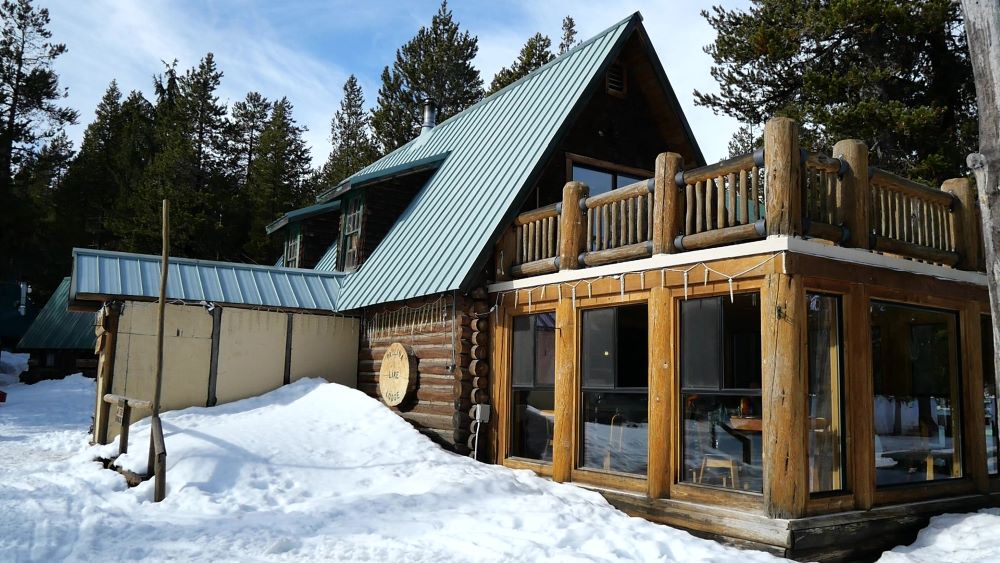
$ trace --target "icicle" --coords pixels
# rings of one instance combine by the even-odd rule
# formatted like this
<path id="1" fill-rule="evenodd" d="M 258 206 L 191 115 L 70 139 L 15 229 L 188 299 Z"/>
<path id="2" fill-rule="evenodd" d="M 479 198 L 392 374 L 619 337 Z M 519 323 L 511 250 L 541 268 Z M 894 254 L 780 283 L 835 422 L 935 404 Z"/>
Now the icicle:
<path id="1" fill-rule="evenodd" d="M 587 283 L 588 291 L 588 298 L 592 298 L 592 282 L 589 281 L 585 283 Z"/>
<path id="2" fill-rule="evenodd" d="M 683 283 L 685 300 L 689 299 L 688 298 L 688 280 L 689 272 L 690 271 L 686 270 L 683 273 Z"/>
<path id="3" fill-rule="evenodd" d="M 530 313 L 532 310 L 532 298 L 533 288 L 530 288 L 528 294 L 528 312 Z"/>
<path id="4" fill-rule="evenodd" d="M 734 301 L 733 279 L 734 278 L 728 278 L 729 291 L 731 300 L 731 303 L 735 302 Z"/>
<path id="5" fill-rule="evenodd" d="M 704 285 L 707 285 L 709 278 L 709 269 L 707 266 L 703 265 L 704 269 Z"/>
<path id="6" fill-rule="evenodd" d="M 519 305 L 519 290 L 515 290 L 515 304 L 514 302 L 515 307 L 518 307 Z"/>
<path id="7" fill-rule="evenodd" d="M 572 300 L 572 306 L 575 311 L 576 305 L 575 306 L 576 295 L 576 287 L 575 284 L 572 288 L 571 296 Z"/>
<path id="8" fill-rule="evenodd" d="M 644 271 L 640 273 L 640 282 L 641 290 L 645 290 L 645 276 L 646 272 Z"/>
<path id="9" fill-rule="evenodd" d="M 546 289 L 547 286 L 542 286 L 541 290 L 541 294 L 540 299 L 544 301 L 545 297 Z"/>
<path id="10" fill-rule="evenodd" d="M 622 299 L 624 299 L 625 289 L 625 280 L 626 274 L 622 274 L 619 278 L 620 286 L 620 295 Z"/>

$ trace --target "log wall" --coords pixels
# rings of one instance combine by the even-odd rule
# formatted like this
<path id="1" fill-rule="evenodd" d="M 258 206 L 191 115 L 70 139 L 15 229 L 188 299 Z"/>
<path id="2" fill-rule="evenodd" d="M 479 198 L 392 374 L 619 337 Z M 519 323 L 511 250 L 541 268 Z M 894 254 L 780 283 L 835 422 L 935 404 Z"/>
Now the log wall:
<path id="1" fill-rule="evenodd" d="M 472 292 L 481 298 L 449 294 L 440 294 L 418 299 L 367 308 L 360 337 L 358 388 L 373 397 L 380 399 L 378 385 L 381 362 L 388 347 L 395 342 L 403 343 L 414 359 L 416 383 L 412 392 L 402 403 L 391 408 L 429 438 L 449 450 L 464 454 L 476 451 L 472 406 L 478 403 L 489 404 L 489 323 L 485 292 Z M 486 459 L 489 454 L 488 428 L 484 425 L 479 432 L 484 437 L 478 448 L 479 459 Z"/>

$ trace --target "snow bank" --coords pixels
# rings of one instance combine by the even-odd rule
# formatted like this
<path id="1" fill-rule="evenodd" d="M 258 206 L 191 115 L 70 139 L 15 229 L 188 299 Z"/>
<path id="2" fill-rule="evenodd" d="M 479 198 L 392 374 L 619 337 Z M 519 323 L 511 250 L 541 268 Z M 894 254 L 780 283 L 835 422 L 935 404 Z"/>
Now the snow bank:
<path id="1" fill-rule="evenodd" d="M 18 378 L 20 374 L 28 370 L 28 365 L 30 354 L 24 353 L 12 353 L 4 351 L 0 351 L 0 386 L 13 384 L 19 382 Z"/>
<path id="2" fill-rule="evenodd" d="M 971 514 L 946 514 L 932 518 L 927 528 L 921 530 L 915 542 L 909 546 L 901 546 L 883 554 L 879 563 L 900 563 L 904 562 L 925 563 L 957 562 L 972 563 L 983 563 L 1000 561 L 1000 544 L 997 539 L 1000 528 L 1000 509 L 990 508 Z"/>
<path id="3" fill-rule="evenodd" d="M 192 408 L 163 415 L 168 455 L 167 498 L 163 503 L 151 503 L 152 482 L 127 490 L 121 477 L 90 461 L 97 454 L 113 453 L 115 445 L 78 449 L 72 458 L 57 462 L 25 464 L 17 471 L 0 471 L 0 554 L 15 560 L 184 559 L 217 560 L 484 561 L 532 560 L 753 561 L 775 560 L 760 552 L 739 551 L 683 532 L 628 516 L 612 508 L 598 493 L 545 481 L 531 473 L 482 464 L 443 451 L 382 405 L 354 389 L 305 379 L 263 396 L 209 409 Z M 121 464 L 135 470 L 144 470 L 149 423 L 141 422 L 132 428 L 131 453 L 120 457 Z M 92 408 L 93 394 L 76 409 L 81 416 Z"/>

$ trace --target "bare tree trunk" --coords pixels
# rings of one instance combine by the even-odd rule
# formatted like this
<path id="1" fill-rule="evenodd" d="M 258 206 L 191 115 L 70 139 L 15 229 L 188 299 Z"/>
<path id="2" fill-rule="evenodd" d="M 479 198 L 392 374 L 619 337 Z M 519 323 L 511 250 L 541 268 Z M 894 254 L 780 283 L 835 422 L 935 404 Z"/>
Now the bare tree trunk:
<path id="1" fill-rule="evenodd" d="M 974 173 L 977 185 L 984 234 L 986 268 L 990 295 L 993 326 L 994 357 L 1000 354 L 1000 289 L 1000 261 L 997 253 L 1000 248 L 1000 3 L 996 0 L 962 0 L 965 26 L 975 79 L 979 117 L 979 152 L 969 155 L 967 163 Z M 1000 362 L 995 362 L 996 367 L 1000 375 Z"/>

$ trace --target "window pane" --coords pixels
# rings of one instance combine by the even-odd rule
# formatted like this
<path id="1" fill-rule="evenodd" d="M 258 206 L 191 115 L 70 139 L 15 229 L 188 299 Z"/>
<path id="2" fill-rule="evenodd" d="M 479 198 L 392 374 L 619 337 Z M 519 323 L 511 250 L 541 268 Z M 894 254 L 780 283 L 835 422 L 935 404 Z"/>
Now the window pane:
<path id="1" fill-rule="evenodd" d="M 617 174 L 616 179 L 616 188 L 624 187 L 629 185 L 635 183 L 646 180 L 648 178 L 642 178 L 625 174 Z"/>
<path id="2" fill-rule="evenodd" d="M 533 386 L 534 376 L 534 362 L 532 327 L 532 316 L 516 316 L 513 320 L 512 367 L 512 381 L 514 386 Z"/>
<path id="3" fill-rule="evenodd" d="M 683 467 L 678 479 L 685 482 L 753 492 L 761 492 L 763 483 L 761 397 L 751 396 L 683 393 L 683 424 L 682 429 L 683 451 Z"/>
<path id="4" fill-rule="evenodd" d="M 950 312 L 872 301 L 871 310 L 873 340 L 874 412 L 876 484 L 880 486 L 962 477 L 960 394 L 959 377 L 957 316 Z"/>
<path id="5" fill-rule="evenodd" d="M 572 169 L 573 176 L 572 180 L 585 183 L 589 188 L 589 192 L 591 196 L 610 191 L 613 187 L 613 175 L 609 172 L 597 170 L 579 165 L 574 165 Z"/>
<path id="6" fill-rule="evenodd" d="M 614 386 L 615 380 L 615 308 L 605 308 L 582 311 L 582 371 L 583 387 L 590 388 L 610 388 Z"/>
<path id="7" fill-rule="evenodd" d="M 647 469 L 647 439 L 648 413 L 646 393 L 585 392 L 583 394 L 583 422 L 581 430 L 581 467 L 637 474 L 645 474 Z"/>
<path id="8" fill-rule="evenodd" d="M 555 347 L 554 330 L 555 325 L 553 312 L 513 317 L 512 353 L 511 434 L 508 455 L 548 462 L 552 459 L 552 442 L 554 426 L 554 351 Z"/>
<path id="9" fill-rule="evenodd" d="M 721 297 L 681 300 L 681 357 L 682 387 L 689 389 L 719 389 L 723 372 L 722 301 Z"/>
<path id="10" fill-rule="evenodd" d="M 985 315 L 981 317 L 981 343 L 984 392 L 985 427 L 988 469 L 990 474 L 998 474 L 998 452 L 1000 452 L 1000 443 L 998 435 L 996 376 L 995 372 L 993 334 L 993 328 L 990 316 Z"/>
<path id="11" fill-rule="evenodd" d="M 535 372 L 535 386 L 554 386 L 555 350 L 555 313 L 544 313 L 535 315 L 535 346 L 534 350 Z"/>
<path id="12" fill-rule="evenodd" d="M 838 297 L 810 294 L 807 296 L 808 310 L 809 436 L 809 450 L 810 492 L 817 492 L 839 490 L 844 488 L 846 474 L 843 453 L 843 418 L 841 400 L 841 376 L 840 301 Z"/>
<path id="13" fill-rule="evenodd" d="M 509 455 L 512 456 L 548 462 L 552 461 L 552 442 L 554 434 L 554 389 L 517 389 L 512 392 L 512 434 Z"/>
<path id="14" fill-rule="evenodd" d="M 722 298 L 723 318 L 723 327 L 725 338 L 725 377 L 723 383 L 724 389 L 761 389 L 760 318 L 760 301 L 757 293 L 746 293 Z"/>
<path id="15" fill-rule="evenodd" d="M 648 308 L 646 304 L 617 307 L 617 353 L 616 388 L 646 388 L 648 384 Z"/>

